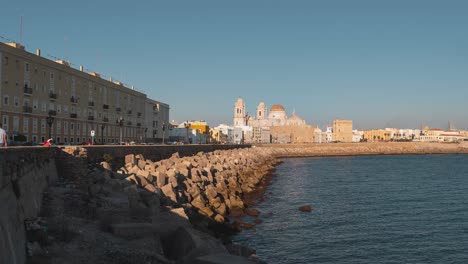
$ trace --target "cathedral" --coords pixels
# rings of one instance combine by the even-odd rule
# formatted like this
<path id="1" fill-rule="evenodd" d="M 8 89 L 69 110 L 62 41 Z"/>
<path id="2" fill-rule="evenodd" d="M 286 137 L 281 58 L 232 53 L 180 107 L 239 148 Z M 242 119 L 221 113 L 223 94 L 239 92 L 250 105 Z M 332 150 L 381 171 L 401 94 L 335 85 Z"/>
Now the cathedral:
<path id="1" fill-rule="evenodd" d="M 289 118 L 283 106 L 278 104 L 273 105 L 268 113 L 266 105 L 262 101 L 258 104 L 255 116 L 251 116 L 246 113 L 245 108 L 245 104 L 242 98 L 240 96 L 236 102 L 234 108 L 234 126 L 237 127 L 243 126 L 256 127 L 261 127 L 290 126 L 306 126 L 306 122 L 295 114 L 295 111 Z"/>
<path id="2" fill-rule="evenodd" d="M 316 141 L 317 127 L 310 126 L 302 119 L 293 112 L 289 118 L 283 105 L 276 104 L 271 107 L 268 112 L 267 107 L 264 102 L 259 103 L 256 110 L 255 116 L 251 116 L 246 112 L 244 100 L 239 96 L 234 106 L 234 120 L 233 118 L 236 142 L 253 143 L 311 143 Z"/>

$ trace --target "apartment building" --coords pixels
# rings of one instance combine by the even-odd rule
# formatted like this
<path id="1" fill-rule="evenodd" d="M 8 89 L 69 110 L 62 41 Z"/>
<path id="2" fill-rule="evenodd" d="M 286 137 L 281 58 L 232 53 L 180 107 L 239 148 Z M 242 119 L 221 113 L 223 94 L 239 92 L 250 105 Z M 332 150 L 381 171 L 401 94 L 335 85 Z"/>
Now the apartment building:
<path id="1" fill-rule="evenodd" d="M 56 143 L 80 144 L 91 141 L 91 131 L 94 131 L 94 143 L 116 143 L 122 141 L 141 141 L 146 138 L 147 124 L 152 124 L 154 115 L 145 115 L 145 106 L 148 99 L 146 94 L 139 92 L 111 79 L 105 80 L 96 72 L 85 72 L 81 65 L 79 70 L 72 68 L 68 62 L 50 60 L 41 56 L 41 51 L 37 49 L 35 54 L 26 51 L 24 46 L 16 43 L 0 43 L 0 111 L 1 121 L 10 141 L 20 141 L 43 142 L 50 136 L 54 137 Z M 163 118 L 168 123 L 168 105 L 161 104 L 167 111 Z"/>

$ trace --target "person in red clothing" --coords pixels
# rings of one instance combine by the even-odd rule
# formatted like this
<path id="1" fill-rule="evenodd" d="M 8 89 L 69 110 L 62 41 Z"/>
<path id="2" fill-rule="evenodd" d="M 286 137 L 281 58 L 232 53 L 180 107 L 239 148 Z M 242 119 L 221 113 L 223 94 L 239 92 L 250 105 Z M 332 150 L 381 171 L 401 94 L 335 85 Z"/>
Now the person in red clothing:
<path id="1" fill-rule="evenodd" d="M 48 139 L 46 142 L 44 142 L 43 146 L 50 147 L 52 144 L 53 138 Z"/>

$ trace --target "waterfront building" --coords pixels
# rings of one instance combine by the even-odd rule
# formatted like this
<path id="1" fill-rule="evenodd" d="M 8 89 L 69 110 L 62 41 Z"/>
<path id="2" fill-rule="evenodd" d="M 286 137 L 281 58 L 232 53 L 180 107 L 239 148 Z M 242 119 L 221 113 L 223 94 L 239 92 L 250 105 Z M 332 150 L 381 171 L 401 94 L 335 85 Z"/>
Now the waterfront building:
<path id="1" fill-rule="evenodd" d="M 352 142 L 361 142 L 362 139 L 363 141 L 364 132 L 365 131 L 352 130 Z"/>
<path id="2" fill-rule="evenodd" d="M 26 51 L 24 46 L 16 43 L 0 43 L 0 114 L 4 129 L 6 130 L 10 141 L 28 141 L 37 143 L 45 141 L 50 135 L 55 138 L 54 142 L 65 144 L 79 144 L 91 141 L 91 131 L 94 131 L 94 142 L 99 143 L 116 143 L 120 141 L 140 141 L 161 136 L 160 130 L 161 122 L 168 123 L 169 105 L 159 103 L 165 113 L 156 118 L 147 112 L 147 106 L 152 104 L 145 94 L 111 79 L 104 80 L 98 72 L 85 72 L 82 65 L 79 70 L 71 67 L 69 62 L 61 60 L 52 61 L 41 56 L 41 51 L 37 50 L 35 54 Z"/>
<path id="3" fill-rule="evenodd" d="M 352 121 L 353 120 L 342 120 L 338 119 L 333 121 L 333 141 L 338 142 L 353 142 Z"/>
<path id="4" fill-rule="evenodd" d="M 373 130 L 365 130 L 364 133 L 364 138 L 367 142 L 384 141 L 389 141 L 392 139 L 392 135 L 391 131 L 384 129 L 375 129 Z"/>
<path id="5" fill-rule="evenodd" d="M 463 141 L 467 138 L 464 134 L 457 130 L 444 130 L 436 128 L 431 129 L 427 128 L 425 128 L 420 136 L 418 141 L 425 142 L 452 142 Z"/>
<path id="6" fill-rule="evenodd" d="M 230 144 L 234 143 L 234 127 L 225 124 L 221 124 L 214 128 L 220 131 L 226 136 L 226 142 L 224 142 Z"/>
<path id="7" fill-rule="evenodd" d="M 150 143 L 158 143 L 167 142 L 169 138 L 169 130 L 171 126 L 169 122 L 169 112 L 170 108 L 168 104 L 160 102 L 148 98 L 146 99 L 145 114 L 145 125 L 141 128 L 143 132 L 144 136 L 143 141 Z"/>

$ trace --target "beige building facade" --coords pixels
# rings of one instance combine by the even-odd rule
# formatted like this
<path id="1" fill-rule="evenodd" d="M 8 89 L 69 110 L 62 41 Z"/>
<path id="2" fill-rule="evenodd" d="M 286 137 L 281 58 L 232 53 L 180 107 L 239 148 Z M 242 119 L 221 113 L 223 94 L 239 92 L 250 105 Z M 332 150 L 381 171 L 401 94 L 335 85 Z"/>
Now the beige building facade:
<path id="1" fill-rule="evenodd" d="M 347 142 L 345 143 L 353 142 L 352 121 L 353 120 L 334 120 L 333 123 L 333 141 L 340 142 Z"/>
<path id="2" fill-rule="evenodd" d="M 56 143 L 75 144 L 80 144 L 91 141 L 91 131 L 94 131 L 94 142 L 107 144 L 122 141 L 142 141 L 153 116 L 146 115 L 147 95 L 126 87 L 122 83 L 104 79 L 97 73 L 83 71 L 83 66 L 79 70 L 71 67 L 67 61 L 52 61 L 41 56 L 40 49 L 34 54 L 26 51 L 24 47 L 16 43 L 12 44 L 0 43 L 0 111 L 1 121 L 10 141 L 26 141 L 39 143 L 45 141 L 51 135 Z M 168 105 L 163 104 L 163 108 L 167 106 L 167 113 L 163 115 L 167 123 L 169 109 Z"/>

